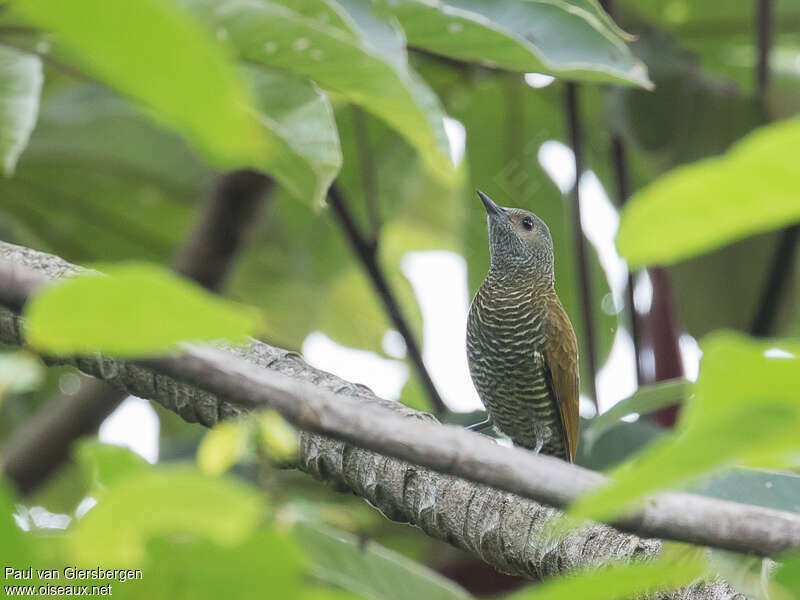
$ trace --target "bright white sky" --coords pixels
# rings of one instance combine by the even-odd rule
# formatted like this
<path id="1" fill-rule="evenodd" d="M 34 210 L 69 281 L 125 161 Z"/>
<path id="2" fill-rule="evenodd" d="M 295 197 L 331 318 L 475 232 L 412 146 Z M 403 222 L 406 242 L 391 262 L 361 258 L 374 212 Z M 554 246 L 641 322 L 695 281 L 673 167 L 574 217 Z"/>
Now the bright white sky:
<path id="1" fill-rule="evenodd" d="M 413 286 L 423 316 L 423 351 L 425 363 L 444 401 L 455 411 L 471 411 L 482 407 L 468 373 L 465 349 L 466 318 L 469 304 L 465 261 L 459 254 L 445 251 L 421 251 L 408 253 L 402 260 L 402 270 Z M 397 399 L 410 374 L 409 367 L 402 359 L 406 350 L 398 332 L 388 331 L 383 343 L 387 358 L 372 352 L 341 346 L 321 332 L 312 332 L 303 343 L 302 351 L 308 363 L 349 380 L 365 384 L 382 397 Z M 625 263 L 616 252 L 614 241 L 620 217 L 594 172 L 586 171 L 580 176 L 582 225 L 587 238 L 597 251 L 611 287 L 611 297 L 603 302 L 603 309 L 614 311 L 622 306 L 627 275 Z M 158 457 L 158 419 L 148 402 L 130 397 L 104 422 L 99 434 L 101 441 L 127 446 L 154 463 Z M 604 412 L 635 390 L 635 371 L 633 345 L 629 334 L 623 327 L 617 331 L 609 358 L 597 373 L 597 385 L 600 408 Z M 571 190 L 576 181 L 572 150 L 559 141 L 551 140 L 542 144 L 538 153 L 538 162 L 565 195 Z M 445 128 L 451 144 L 451 155 L 456 164 L 463 159 L 466 137 L 464 127 L 457 120 L 446 118 Z M 699 347 L 690 335 L 682 334 L 680 344 L 687 376 L 696 379 L 700 355 Z M 637 306 L 648 306 L 652 297 L 652 286 L 645 274 L 636 281 L 635 302 Z M 526 82 L 533 88 L 547 87 L 553 79 L 540 74 L 526 74 Z M 588 416 L 592 413 L 591 403 L 582 397 L 581 411 Z"/>

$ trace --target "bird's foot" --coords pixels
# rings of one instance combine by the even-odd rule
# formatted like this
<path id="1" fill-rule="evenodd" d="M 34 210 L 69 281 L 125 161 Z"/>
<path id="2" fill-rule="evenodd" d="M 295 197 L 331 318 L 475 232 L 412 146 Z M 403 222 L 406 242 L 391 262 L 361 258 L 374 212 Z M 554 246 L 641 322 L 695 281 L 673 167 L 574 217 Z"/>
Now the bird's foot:
<path id="1" fill-rule="evenodd" d="M 474 431 L 480 431 L 492 425 L 491 417 L 488 417 L 482 421 L 473 424 L 466 427 L 467 430 Z"/>
<path id="2" fill-rule="evenodd" d="M 544 446 L 549 440 L 551 436 L 551 432 L 549 428 L 540 423 L 535 423 L 533 428 L 534 430 L 534 436 L 537 441 L 533 450 L 534 454 L 539 454 Z"/>

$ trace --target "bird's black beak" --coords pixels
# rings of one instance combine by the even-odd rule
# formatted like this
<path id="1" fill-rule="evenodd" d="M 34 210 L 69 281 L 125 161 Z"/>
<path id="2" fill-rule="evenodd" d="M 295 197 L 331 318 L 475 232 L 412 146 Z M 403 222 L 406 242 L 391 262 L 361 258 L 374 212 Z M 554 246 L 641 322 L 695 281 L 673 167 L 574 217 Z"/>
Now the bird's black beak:
<path id="1" fill-rule="evenodd" d="M 484 206 L 487 213 L 490 217 L 498 217 L 507 218 L 506 212 L 503 208 L 499 206 L 490 198 L 486 194 L 479 190 L 476 190 L 479 197 L 483 203 Z"/>

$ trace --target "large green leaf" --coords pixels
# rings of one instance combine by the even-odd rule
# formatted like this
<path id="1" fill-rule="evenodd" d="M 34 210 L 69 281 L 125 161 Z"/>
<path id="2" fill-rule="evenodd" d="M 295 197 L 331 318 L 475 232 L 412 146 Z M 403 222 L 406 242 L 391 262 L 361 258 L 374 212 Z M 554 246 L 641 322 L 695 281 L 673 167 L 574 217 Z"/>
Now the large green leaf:
<path id="1" fill-rule="evenodd" d="M 15 5 L 33 23 L 53 32 L 78 56 L 82 66 L 104 82 L 146 105 L 162 120 L 183 133 L 216 164 L 226 167 L 259 166 L 277 150 L 266 143 L 248 111 L 249 97 L 232 63 L 219 43 L 173 3 L 160 0 L 142 0 L 132 3 L 121 0 L 76 0 L 66 3 L 43 0 L 26 0 Z"/>
<path id="2" fill-rule="evenodd" d="M 93 509 L 70 529 L 66 549 L 71 559 L 82 565 L 124 568 L 133 568 L 142 564 L 147 555 L 146 547 L 149 539 L 178 534 L 186 534 L 210 540 L 222 546 L 236 546 L 248 538 L 261 518 L 262 502 L 255 491 L 230 481 L 200 475 L 196 471 L 185 468 L 162 468 L 135 472 L 116 481 Z"/>
<path id="3" fill-rule="evenodd" d="M 13 173 L 19 157 L 25 148 L 36 122 L 39 106 L 39 100 L 43 79 L 41 63 L 38 57 L 0 46 L 0 160 L 3 174 L 8 175 Z"/>
<path id="4" fill-rule="evenodd" d="M 471 597 L 467 592 L 440 575 L 418 563 L 412 561 L 373 542 L 362 545 L 352 536 L 312 522 L 299 522 L 294 530 L 301 547 L 308 553 L 311 560 L 313 574 L 323 581 L 343 588 L 369 600 L 416 600 L 422 598 L 433 600 L 465 600 Z"/>
<path id="5" fill-rule="evenodd" d="M 695 482 L 704 474 L 725 466 L 742 465 L 772 467 L 791 463 L 800 429 L 800 407 L 796 401 L 800 393 L 799 344 L 795 341 L 762 342 L 731 333 L 720 333 L 705 339 L 701 345 L 703 352 L 699 378 L 693 387 L 694 398 L 684 405 L 678 428 L 673 434 L 662 437 L 629 462 L 612 471 L 609 484 L 580 498 L 570 510 L 579 517 L 607 519 L 617 517 L 633 502 L 658 489 Z"/>
<path id="6" fill-rule="evenodd" d="M 407 66 L 404 55 L 387 58 L 385 41 L 376 46 L 371 41 L 371 35 L 362 35 L 365 28 L 369 34 L 376 29 L 379 34 L 394 34 L 383 21 L 374 16 L 364 3 L 348 3 L 360 9 L 357 21 L 347 18 L 332 19 L 329 3 L 304 1 L 299 5 L 303 12 L 294 11 L 292 2 L 268 2 L 264 0 L 184 0 L 188 6 L 228 38 L 242 59 L 250 63 L 290 70 L 312 79 L 322 87 L 362 106 L 391 125 L 417 149 L 434 172 L 446 180 L 452 179 L 453 166 L 449 156 L 449 144 L 443 126 L 443 113 L 436 97 L 419 77 Z M 337 13 L 347 15 L 345 8 L 340 6 Z"/>
<path id="7" fill-rule="evenodd" d="M 615 29 L 609 28 L 607 18 L 600 18 L 601 9 L 586 2 L 583 7 L 560 1 L 454 0 L 443 2 L 431 0 L 402 0 L 389 4 L 392 12 L 400 21 L 407 35 L 409 44 L 443 55 L 518 71 L 534 71 L 589 81 L 601 81 L 639 85 L 645 87 L 651 87 L 644 64 L 633 56 Z"/>
<path id="8" fill-rule="evenodd" d="M 304 78 L 280 71 L 269 72 L 262 69 L 250 68 L 247 72 L 253 88 L 258 118 L 273 139 L 274 145 L 279 149 L 263 167 L 300 200 L 310 200 L 317 205 L 323 203 L 328 188 L 341 167 L 342 158 L 333 110 L 326 94 Z"/>
<path id="9" fill-rule="evenodd" d="M 800 219 L 800 186 L 797 181 L 793 152 L 800 142 L 800 120 L 795 119 L 762 128 L 735 145 L 725 156 L 678 168 L 637 193 L 624 210 L 617 242 L 621 253 L 633 267 L 651 264 L 668 264 L 706 251 L 743 237 L 769 230 Z"/>
<path id="10" fill-rule="evenodd" d="M 125 357 L 151 355 L 175 349 L 178 342 L 220 339 L 240 340 L 256 331 L 259 319 L 253 311 L 226 301 L 158 267 L 143 263 L 127 263 L 103 268 L 104 274 L 96 273 L 71 277 L 50 285 L 37 293 L 25 306 L 26 339 L 32 346 L 53 354 L 80 354 L 90 352 L 101 352 Z"/>
<path id="11" fill-rule="evenodd" d="M 45 94 L 36 130 L 13 178 L 0 180 L 1 211 L 7 217 L 20 243 L 54 252 L 72 261 L 111 260 L 130 258 L 164 261 L 172 254 L 173 247 L 184 237 L 190 224 L 192 203 L 203 196 L 214 175 L 177 136 L 160 128 L 131 105 L 100 86 L 79 84 L 59 86 Z"/>

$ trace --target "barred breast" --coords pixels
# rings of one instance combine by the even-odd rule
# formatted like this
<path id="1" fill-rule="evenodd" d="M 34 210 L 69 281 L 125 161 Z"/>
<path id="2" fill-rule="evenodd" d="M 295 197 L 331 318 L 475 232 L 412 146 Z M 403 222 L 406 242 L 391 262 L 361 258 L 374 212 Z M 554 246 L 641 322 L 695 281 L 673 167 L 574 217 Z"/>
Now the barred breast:
<path id="1" fill-rule="evenodd" d="M 543 299 L 536 296 L 529 285 L 519 287 L 507 286 L 487 278 L 477 293 L 470 308 L 467 326 L 467 352 L 470 371 L 475 386 L 494 424 L 517 445 L 531 449 L 535 447 L 534 423 L 544 425 L 551 434 L 541 452 L 567 460 L 567 449 L 557 405 L 554 397 L 544 356 L 546 311 Z"/>

